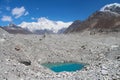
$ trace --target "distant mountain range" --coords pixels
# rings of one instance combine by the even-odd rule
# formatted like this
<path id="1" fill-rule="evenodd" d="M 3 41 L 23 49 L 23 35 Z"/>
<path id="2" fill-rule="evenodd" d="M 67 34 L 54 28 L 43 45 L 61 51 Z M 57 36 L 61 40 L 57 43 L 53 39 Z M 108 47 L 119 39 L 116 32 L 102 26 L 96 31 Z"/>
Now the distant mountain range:
<path id="1" fill-rule="evenodd" d="M 37 22 L 23 22 L 20 24 L 18 26 L 12 23 L 7 26 L 3 26 L 2 28 L 8 32 L 12 34 L 18 34 L 16 33 L 21 34 L 59 34 L 64 32 L 69 26 L 70 24 L 71 26 L 72 22 L 68 22 L 58 21 L 53 21 L 43 17 L 41 18 L 39 18 Z"/>
<path id="2" fill-rule="evenodd" d="M 102 9 L 101 7 L 101 10 L 94 13 L 86 20 L 81 22 L 82 21 L 74 21 L 72 25 L 70 25 L 68 29 L 66 29 L 64 33 L 65 33 L 80 32 L 86 30 L 101 32 L 109 32 L 111 31 L 114 32 L 112 31 L 116 32 L 120 31 L 120 4 L 116 3 L 112 3 L 114 4 L 105 5 Z"/>
<path id="3" fill-rule="evenodd" d="M 33 33 L 29 31 L 18 26 L 14 24 L 9 24 L 8 26 L 0 27 L 9 33 L 14 34 L 31 34 Z"/>
<path id="4" fill-rule="evenodd" d="M 63 33 L 65 30 L 66 29 L 69 27 L 70 24 L 71 26 L 72 22 L 55 21 L 51 20 L 50 20 L 44 17 L 41 17 L 43 18 L 39 18 L 36 22 L 23 22 L 20 24 L 18 25 L 21 26 L 23 28 L 28 30 L 32 32 L 37 34 L 41 34 L 48 33 L 48 34 L 53 33 L 51 34 Z"/>
<path id="5" fill-rule="evenodd" d="M 58 33 L 56 33 L 52 30 L 46 29 L 37 29 L 33 31 L 30 31 L 30 30 L 26 28 L 22 28 L 21 26 L 17 26 L 17 25 L 10 23 L 12 24 L 10 24 L 7 26 L 2 26 L 4 27 L 1 26 L 0 28 L 4 29 L 6 31 L 11 34 L 39 34 L 37 35 L 45 34 L 60 34 L 64 32 L 67 28 L 61 28 L 61 29 L 56 32 Z"/>

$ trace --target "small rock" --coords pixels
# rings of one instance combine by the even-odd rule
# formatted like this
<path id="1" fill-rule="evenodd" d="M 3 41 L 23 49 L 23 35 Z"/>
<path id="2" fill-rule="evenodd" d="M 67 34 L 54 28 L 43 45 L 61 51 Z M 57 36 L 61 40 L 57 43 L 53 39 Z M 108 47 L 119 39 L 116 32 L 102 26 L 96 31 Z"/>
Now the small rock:
<path id="1" fill-rule="evenodd" d="M 86 49 L 84 45 L 80 47 L 83 49 Z"/>
<path id="2" fill-rule="evenodd" d="M 19 62 L 27 66 L 31 65 L 31 61 L 26 59 L 27 60 L 19 60 Z"/>
<path id="3" fill-rule="evenodd" d="M 120 47 L 119 45 L 112 45 L 111 48 L 111 50 L 118 50 Z"/>
<path id="4" fill-rule="evenodd" d="M 6 40 L 4 39 L 0 39 L 0 42 L 4 42 Z"/>
<path id="5" fill-rule="evenodd" d="M 116 58 L 119 62 L 120 60 L 120 56 L 117 56 Z"/>
<path id="6" fill-rule="evenodd" d="M 101 70 L 101 72 L 103 75 L 107 75 L 108 73 L 108 71 L 106 70 Z"/>
<path id="7" fill-rule="evenodd" d="M 39 39 L 40 42 L 42 39 Z"/>
<path id="8" fill-rule="evenodd" d="M 16 46 L 15 49 L 16 51 L 20 51 L 20 47 L 18 46 Z"/>
<path id="9" fill-rule="evenodd" d="M 106 69 L 108 69 L 107 66 L 103 65 L 102 64 L 102 69 L 108 70 Z"/>

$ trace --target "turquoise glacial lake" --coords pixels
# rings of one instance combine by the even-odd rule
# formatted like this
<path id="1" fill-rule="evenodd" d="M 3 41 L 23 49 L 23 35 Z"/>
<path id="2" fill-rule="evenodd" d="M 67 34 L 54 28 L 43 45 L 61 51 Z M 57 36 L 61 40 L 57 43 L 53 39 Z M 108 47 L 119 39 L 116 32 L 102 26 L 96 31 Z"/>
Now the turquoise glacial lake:
<path id="1" fill-rule="evenodd" d="M 44 66 L 55 72 L 62 72 L 64 71 L 68 72 L 72 72 L 83 69 L 85 65 L 86 64 L 83 64 L 75 62 L 68 62 L 64 63 L 47 63 L 41 64 Z"/>

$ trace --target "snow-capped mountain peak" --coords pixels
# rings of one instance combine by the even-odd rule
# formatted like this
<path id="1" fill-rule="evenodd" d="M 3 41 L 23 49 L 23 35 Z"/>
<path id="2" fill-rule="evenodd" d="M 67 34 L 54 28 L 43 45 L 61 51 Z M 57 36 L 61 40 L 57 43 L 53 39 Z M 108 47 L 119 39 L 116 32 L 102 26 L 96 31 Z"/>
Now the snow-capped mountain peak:
<path id="1" fill-rule="evenodd" d="M 111 3 L 113 4 L 108 4 L 101 8 L 100 11 L 105 12 L 111 12 L 115 13 L 120 14 L 120 3 Z"/>
<path id="2" fill-rule="evenodd" d="M 41 18 L 39 18 L 37 22 L 23 22 L 18 26 L 22 26 L 21 27 L 26 29 L 32 32 L 34 32 L 40 30 L 45 30 L 52 31 L 54 33 L 58 33 L 59 31 L 60 30 L 66 28 L 68 28 L 70 24 L 71 26 L 72 22 L 69 22 L 57 21 L 50 20 L 44 17 Z"/>

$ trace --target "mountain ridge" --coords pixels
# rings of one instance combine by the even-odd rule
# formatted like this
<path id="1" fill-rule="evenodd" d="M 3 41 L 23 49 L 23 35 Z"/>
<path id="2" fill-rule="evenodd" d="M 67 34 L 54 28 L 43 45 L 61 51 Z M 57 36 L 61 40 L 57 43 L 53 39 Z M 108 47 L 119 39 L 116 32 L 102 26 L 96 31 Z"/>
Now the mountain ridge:
<path id="1" fill-rule="evenodd" d="M 84 30 L 94 31 L 99 32 L 109 32 L 113 31 L 116 32 L 120 31 L 120 14 L 117 13 L 116 15 L 115 13 L 108 11 L 96 11 L 96 12 L 89 16 L 88 19 L 87 19 L 81 23 L 79 25 L 79 22 L 77 26 L 76 24 L 77 28 L 76 26 L 75 28 L 74 26 L 75 22 L 73 22 L 72 26 L 68 26 L 70 27 L 63 33 L 81 32 Z M 71 29 L 73 30 L 69 29 L 71 27 L 74 27 L 73 29 Z M 118 10 L 120 11 L 120 7 Z"/>
<path id="2" fill-rule="evenodd" d="M 12 34 L 33 34 L 33 33 L 25 29 L 21 28 L 21 27 L 16 25 L 12 23 L 11 22 L 8 26 L 0 27 L 9 33 Z"/>

